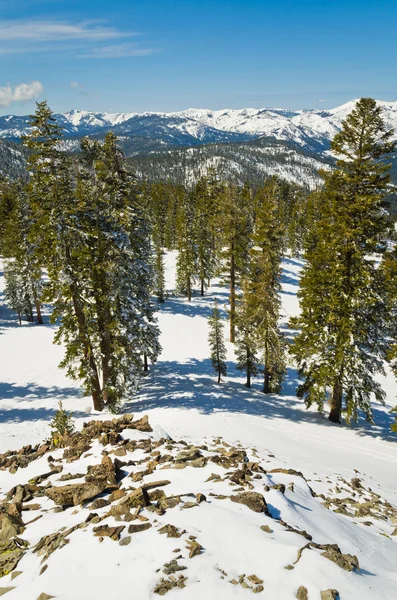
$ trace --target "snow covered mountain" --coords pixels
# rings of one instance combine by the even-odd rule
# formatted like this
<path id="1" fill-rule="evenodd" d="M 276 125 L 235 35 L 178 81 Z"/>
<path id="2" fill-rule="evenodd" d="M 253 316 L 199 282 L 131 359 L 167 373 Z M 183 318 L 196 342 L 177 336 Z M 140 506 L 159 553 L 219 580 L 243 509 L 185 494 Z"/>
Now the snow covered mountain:
<path id="1" fill-rule="evenodd" d="M 330 110 L 293 110 L 265 108 L 228 109 L 215 111 L 204 109 L 189 109 L 179 112 L 164 113 L 158 112 L 109 114 L 73 110 L 66 113 L 55 115 L 57 120 L 63 128 L 67 138 L 76 138 L 86 135 L 100 136 L 110 129 L 119 136 L 135 140 L 130 146 L 130 154 L 136 154 L 142 147 L 149 151 L 174 146 L 191 146 L 209 143 L 236 142 L 247 141 L 265 136 L 282 141 L 293 142 L 306 150 L 321 152 L 328 149 L 330 141 L 340 128 L 341 122 L 354 107 L 356 99 Z M 0 138 L 17 140 L 29 131 L 29 116 L 9 116 L 0 117 Z M 397 102 L 378 101 L 382 107 L 387 124 L 397 130 Z"/>

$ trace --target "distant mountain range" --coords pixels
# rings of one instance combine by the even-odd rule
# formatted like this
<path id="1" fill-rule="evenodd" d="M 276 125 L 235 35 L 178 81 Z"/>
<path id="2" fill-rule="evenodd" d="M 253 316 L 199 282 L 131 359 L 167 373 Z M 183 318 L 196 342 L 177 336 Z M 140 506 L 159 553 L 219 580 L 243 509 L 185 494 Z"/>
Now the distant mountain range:
<path id="1" fill-rule="evenodd" d="M 149 112 L 141 114 L 131 113 L 110 114 L 74 110 L 54 116 L 64 131 L 63 149 L 73 152 L 78 151 L 80 137 L 89 136 L 101 139 L 109 131 L 113 131 L 119 138 L 121 146 L 139 175 L 150 180 L 166 179 L 189 185 L 212 166 L 216 166 L 223 176 L 239 181 L 259 181 L 268 175 L 277 174 L 286 179 L 313 188 L 319 183 L 318 169 L 331 167 L 333 161 L 329 151 L 331 140 L 341 127 L 341 123 L 353 109 L 357 99 L 330 110 L 293 110 L 265 108 L 228 109 L 215 111 L 204 109 L 192 109 L 169 113 Z M 23 135 L 30 132 L 30 116 L 0 116 L 0 173 L 10 174 L 10 164 L 14 177 L 23 167 L 24 155 L 18 155 L 18 143 Z M 387 125 L 396 131 L 395 137 L 397 141 L 397 102 L 378 101 Z M 393 164 L 392 179 L 397 185 L 397 156 L 391 158 Z"/>
<path id="2" fill-rule="evenodd" d="M 239 110 L 229 109 L 214 111 L 203 109 L 189 109 L 179 112 L 166 113 L 150 112 L 141 114 L 131 113 L 109 114 L 74 110 L 54 116 L 63 129 L 66 139 L 71 140 L 85 136 L 103 136 L 105 132 L 112 131 L 124 140 L 129 155 L 144 151 L 160 150 L 167 147 L 184 146 L 195 146 L 210 143 L 239 142 L 249 141 L 263 136 L 281 141 L 291 142 L 306 150 L 317 152 L 326 151 L 335 133 L 340 130 L 341 122 L 354 107 L 356 99 L 331 110 L 292 110 L 267 108 L 263 109 L 248 108 Z M 17 116 L 9 115 L 0 117 L 0 138 L 16 141 L 23 135 L 29 132 L 29 116 Z M 397 102 L 379 102 L 382 107 L 386 123 L 397 130 Z"/>

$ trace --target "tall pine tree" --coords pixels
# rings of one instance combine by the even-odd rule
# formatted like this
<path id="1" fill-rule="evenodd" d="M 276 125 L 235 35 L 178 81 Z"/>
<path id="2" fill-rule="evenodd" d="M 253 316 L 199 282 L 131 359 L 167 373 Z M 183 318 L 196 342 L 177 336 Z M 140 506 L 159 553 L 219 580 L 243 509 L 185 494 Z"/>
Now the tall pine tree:
<path id="1" fill-rule="evenodd" d="M 314 403 L 321 409 L 328 397 L 331 405 L 329 420 L 339 423 L 343 409 L 348 420 L 357 419 L 359 409 L 363 410 L 368 420 L 372 421 L 371 396 L 383 403 L 384 393 L 374 376 L 383 371 L 383 361 L 386 349 L 385 338 L 388 327 L 388 318 L 383 271 L 377 268 L 376 258 L 385 253 L 390 232 L 388 219 L 383 203 L 389 182 L 389 165 L 382 159 L 395 148 L 391 140 L 392 132 L 382 119 L 381 108 L 371 98 L 362 98 L 342 124 L 341 132 L 336 135 L 330 147 L 338 157 L 337 168 L 331 172 L 324 173 L 324 189 L 321 195 L 321 215 L 314 223 L 305 254 L 307 264 L 304 268 L 299 295 L 301 314 L 295 323 L 301 330 L 291 347 L 304 380 L 297 394 L 303 398 L 308 406 Z"/>

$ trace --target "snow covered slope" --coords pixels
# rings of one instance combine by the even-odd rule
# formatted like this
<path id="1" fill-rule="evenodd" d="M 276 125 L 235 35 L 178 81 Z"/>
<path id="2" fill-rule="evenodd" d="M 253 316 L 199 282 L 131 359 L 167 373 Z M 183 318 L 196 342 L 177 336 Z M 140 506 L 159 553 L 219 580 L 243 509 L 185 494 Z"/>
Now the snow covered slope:
<path id="1" fill-rule="evenodd" d="M 37 506 L 22 512 L 23 522 L 33 521 L 19 536 L 30 543 L 16 569 L 23 573 L 13 580 L 9 574 L 0 579 L 0 587 L 15 587 L 5 595 L 11 600 L 35 600 L 43 592 L 62 600 L 123 600 L 131 595 L 141 600 L 158 597 L 154 592 L 164 579 L 186 577 L 185 586 L 169 590 L 167 598 L 225 600 L 248 598 L 252 588 L 263 586 L 260 597 L 276 600 L 294 600 L 300 586 L 307 588 L 310 600 L 320 600 L 320 591 L 337 589 L 341 600 L 395 600 L 397 548 L 396 523 L 397 489 L 397 439 L 390 431 L 390 407 L 395 404 L 395 381 L 391 374 L 383 382 L 388 393 L 388 406 L 374 406 L 376 426 L 371 427 L 363 421 L 350 429 L 329 423 L 325 416 L 306 410 L 296 396 L 297 374 L 290 364 L 282 396 L 263 396 L 258 379 L 249 391 L 235 368 L 233 346 L 228 343 L 228 378 L 218 386 L 209 361 L 207 318 L 215 297 L 225 310 L 228 292 L 217 281 L 205 298 L 195 295 L 191 303 L 172 294 L 175 278 L 175 253 L 169 254 L 167 264 L 167 285 L 171 292 L 159 315 L 163 353 L 143 383 L 141 391 L 124 409 L 139 418 L 146 413 L 154 431 L 147 434 L 126 429 L 116 447 L 94 441 L 77 462 L 64 458 L 62 449 L 49 452 L 14 473 L 0 469 L 1 501 L 12 487 L 47 473 L 40 486 L 64 486 L 59 477 L 80 474 L 72 483 L 84 484 L 87 468 L 102 463 L 104 451 L 125 463 L 119 493 L 111 498 L 108 490 L 102 494 L 105 505 L 55 508 L 52 491 L 24 502 Z M 76 426 L 91 418 L 103 420 L 113 417 L 90 413 L 90 399 L 81 397 L 78 386 L 57 369 L 63 348 L 52 345 L 54 326 L 18 325 L 13 315 L 2 305 L 0 315 L 0 351 L 2 370 L 0 389 L 0 452 L 42 442 L 49 434 L 49 423 L 61 398 L 67 410 L 74 410 Z M 129 523 L 119 516 L 115 505 L 135 488 L 164 480 L 170 482 L 155 488 L 156 496 L 181 496 L 181 502 L 164 512 L 146 508 Z M 301 262 L 287 257 L 283 265 L 283 326 L 298 309 L 296 294 Z M 337 544 L 343 554 L 356 555 L 360 566 L 348 572 L 327 558 L 316 545 Z M 265 498 L 270 516 L 229 498 L 242 490 L 258 493 Z M 201 447 L 199 465 L 175 468 L 176 453 L 188 450 L 191 444 Z M 242 482 L 245 459 L 237 458 L 238 465 L 220 462 L 216 456 L 235 451 L 246 452 L 249 472 Z M 58 547 L 47 559 L 32 550 L 43 536 L 58 533 L 55 543 L 47 539 L 44 548 Z M 174 525 L 182 535 L 175 539 L 159 532 L 166 525 Z M 169 457 L 153 467 L 157 451 Z M 189 559 L 194 540 L 202 547 Z M 105 528 L 123 528 L 109 538 Z M 172 574 L 173 560 L 185 569 Z M 205 494 L 206 500 L 196 504 L 197 493 Z M 169 435 L 173 442 L 156 442 Z M 70 540 L 63 548 L 62 534 Z M 298 553 L 311 540 L 315 544 Z M 92 522 L 94 511 L 100 520 Z"/>
<path id="2" fill-rule="evenodd" d="M 228 109 L 215 111 L 204 109 L 189 109 L 178 112 L 165 113 L 157 112 L 113 114 L 73 110 L 67 113 L 55 115 L 67 136 L 97 135 L 112 129 L 117 135 L 132 136 L 140 138 L 156 140 L 158 145 L 192 145 L 212 142 L 243 141 L 265 136 L 279 140 L 293 142 L 306 149 L 323 150 L 328 148 L 329 142 L 339 129 L 341 122 L 355 105 L 356 99 L 330 110 L 292 110 L 265 108 Z M 29 116 L 8 116 L 0 117 L 0 137 L 17 139 L 29 131 Z M 397 130 L 397 102 L 389 102 L 379 101 L 388 124 Z"/>

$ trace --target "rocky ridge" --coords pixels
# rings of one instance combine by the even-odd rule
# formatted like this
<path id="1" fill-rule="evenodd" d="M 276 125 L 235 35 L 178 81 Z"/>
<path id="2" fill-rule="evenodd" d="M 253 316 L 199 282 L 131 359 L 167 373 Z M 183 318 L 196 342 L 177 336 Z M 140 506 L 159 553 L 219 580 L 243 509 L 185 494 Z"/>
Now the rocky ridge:
<path id="1" fill-rule="evenodd" d="M 49 598 L 72 598 L 55 590 L 51 571 L 57 565 L 53 555 L 61 557 L 66 547 L 75 545 L 79 552 L 90 553 L 94 539 L 101 545 L 101 554 L 105 556 L 114 552 L 109 544 L 118 545 L 118 560 L 137 566 L 131 580 L 139 576 L 140 559 L 149 559 L 153 567 L 147 579 L 148 597 L 189 590 L 206 579 L 211 564 L 211 577 L 224 587 L 225 598 L 239 590 L 272 598 L 271 549 L 278 549 L 287 587 L 300 600 L 343 600 L 348 597 L 330 585 L 318 589 L 318 582 L 306 582 L 299 571 L 301 563 L 310 555 L 331 584 L 336 575 L 335 567 L 361 579 L 365 574 L 357 555 L 345 550 L 340 541 L 324 539 L 319 532 L 302 529 L 302 519 L 294 515 L 293 506 L 306 500 L 306 510 L 322 510 L 364 529 L 372 528 L 389 539 L 397 535 L 397 510 L 377 493 L 367 487 L 359 475 L 349 481 L 338 475 L 326 479 L 327 492 L 316 492 L 318 482 L 308 480 L 300 471 L 276 465 L 278 460 L 270 453 L 259 455 L 256 449 L 228 444 L 220 438 L 207 440 L 195 445 L 188 441 L 155 436 L 146 416 L 134 420 L 133 415 L 127 414 L 111 420 L 86 422 L 81 431 L 34 446 L 26 446 L 15 452 L 10 451 L 0 456 L 1 505 L 0 512 L 0 595 L 27 600 L 43 600 Z M 222 537 L 245 549 L 245 565 L 253 565 L 249 572 L 239 572 L 239 565 L 227 560 L 228 552 L 218 556 L 217 547 Z M 236 531 L 222 528 L 224 515 L 231 510 Z M 258 561 L 256 539 L 263 552 L 263 560 Z M 159 556 L 151 552 L 157 545 L 162 546 Z M 19 482 L 7 489 L 3 486 L 15 479 Z M 209 528 L 203 525 L 205 518 L 211 523 Z"/>

